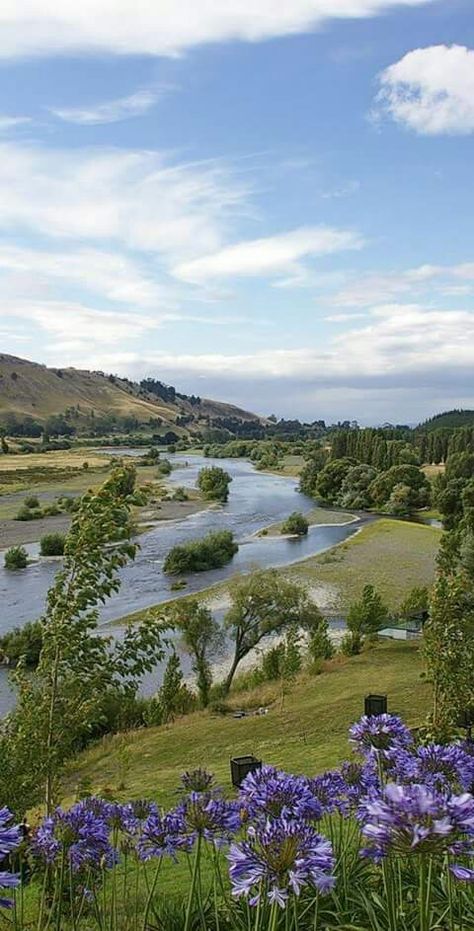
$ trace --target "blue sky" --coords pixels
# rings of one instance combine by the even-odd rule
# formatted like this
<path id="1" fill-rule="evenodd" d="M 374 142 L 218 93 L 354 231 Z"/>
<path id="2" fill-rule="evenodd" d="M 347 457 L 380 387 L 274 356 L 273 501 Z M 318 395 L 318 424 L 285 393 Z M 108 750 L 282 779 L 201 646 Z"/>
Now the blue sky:
<path id="1" fill-rule="evenodd" d="M 94 0 L 3 0 L 0 18 L 0 350 L 52 365 L 98 368 L 135 377 L 153 375 L 186 390 L 231 401 L 262 413 L 313 419 L 412 422 L 451 406 L 474 406 L 474 184 L 474 17 L 470 0 L 280 0 Z"/>

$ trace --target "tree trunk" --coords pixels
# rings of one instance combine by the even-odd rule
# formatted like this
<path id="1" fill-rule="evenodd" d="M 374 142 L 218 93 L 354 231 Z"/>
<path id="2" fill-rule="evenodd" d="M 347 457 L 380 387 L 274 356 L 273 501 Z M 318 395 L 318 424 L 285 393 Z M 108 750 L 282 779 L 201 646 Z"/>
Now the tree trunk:
<path id="1" fill-rule="evenodd" d="M 224 682 L 223 689 L 224 695 L 228 695 L 236 670 L 240 661 L 242 657 L 240 657 L 236 652 L 233 659 L 232 664 L 227 677 Z"/>

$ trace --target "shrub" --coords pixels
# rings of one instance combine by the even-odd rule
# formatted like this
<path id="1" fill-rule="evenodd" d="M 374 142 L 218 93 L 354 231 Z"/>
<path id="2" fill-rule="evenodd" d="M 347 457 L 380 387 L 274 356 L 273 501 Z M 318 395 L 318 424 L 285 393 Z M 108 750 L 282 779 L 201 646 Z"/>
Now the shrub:
<path id="1" fill-rule="evenodd" d="M 157 469 L 157 474 L 159 477 L 166 476 L 170 474 L 172 470 L 172 466 L 169 460 L 164 459 L 159 462 Z"/>
<path id="2" fill-rule="evenodd" d="M 172 500 L 180 502 L 185 502 L 189 500 L 189 496 L 185 488 L 178 486 L 172 495 Z"/>
<path id="3" fill-rule="evenodd" d="M 228 500 L 229 490 L 229 485 L 232 480 L 231 476 L 224 470 L 218 467 L 205 467 L 199 473 L 197 483 L 198 487 L 206 500 L 215 500 L 225 502 Z"/>
<path id="4" fill-rule="evenodd" d="M 0 657 L 4 659 L 8 658 L 10 664 L 15 665 L 22 657 L 27 667 L 34 668 L 37 666 L 42 646 L 43 639 L 42 625 L 40 621 L 29 622 L 21 628 L 16 628 L 3 635 L 0 639 Z"/>
<path id="5" fill-rule="evenodd" d="M 24 505 L 26 508 L 35 509 L 39 508 L 40 504 L 38 498 L 35 496 L 27 496 L 24 501 Z"/>
<path id="6" fill-rule="evenodd" d="M 28 561 L 28 556 L 26 550 L 21 546 L 13 546 L 5 552 L 4 562 L 5 568 L 13 570 L 26 568 Z"/>
<path id="7" fill-rule="evenodd" d="M 306 535 L 308 532 L 309 525 L 307 520 L 301 512 L 292 512 L 281 527 L 281 533 L 302 536 Z"/>
<path id="8" fill-rule="evenodd" d="M 39 519 L 44 515 L 41 509 L 34 509 L 24 506 L 19 510 L 14 519 L 18 521 L 30 521 L 34 520 Z"/>
<path id="9" fill-rule="evenodd" d="M 57 516 L 61 514 L 61 509 L 55 504 L 51 504 L 43 509 L 43 516 L 48 517 L 53 516 Z"/>
<path id="10" fill-rule="evenodd" d="M 52 533 L 42 536 L 40 543 L 40 556 L 62 556 L 64 553 L 65 535 L 61 533 Z"/>
<path id="11" fill-rule="evenodd" d="M 189 572 L 198 572 L 221 567 L 227 564 L 233 557 L 238 550 L 238 544 L 235 543 L 232 532 L 228 531 L 219 531 L 211 533 L 199 540 L 194 540 L 184 544 L 177 545 L 170 550 L 165 560 L 164 567 L 164 572 L 168 574 L 177 574 Z"/>

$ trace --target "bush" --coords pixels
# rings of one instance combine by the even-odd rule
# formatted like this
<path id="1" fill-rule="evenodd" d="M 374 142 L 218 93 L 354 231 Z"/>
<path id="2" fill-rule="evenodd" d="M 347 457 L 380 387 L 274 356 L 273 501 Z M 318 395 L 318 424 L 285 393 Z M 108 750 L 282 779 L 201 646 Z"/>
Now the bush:
<path id="1" fill-rule="evenodd" d="M 185 502 L 189 500 L 189 496 L 185 488 L 178 486 L 172 496 L 172 500 L 180 502 Z"/>
<path id="2" fill-rule="evenodd" d="M 27 496 L 24 501 L 24 505 L 26 508 L 35 509 L 39 508 L 40 504 L 38 498 L 35 496 Z"/>
<path id="3" fill-rule="evenodd" d="M 40 543 L 40 556 L 62 556 L 64 553 L 65 539 L 65 535 L 61 533 L 52 533 L 42 536 Z"/>
<path id="4" fill-rule="evenodd" d="M 41 509 L 33 509 L 26 506 L 22 506 L 19 510 L 14 519 L 18 521 L 30 521 L 34 520 L 39 519 L 44 515 Z"/>
<path id="5" fill-rule="evenodd" d="M 0 658 L 3 660 L 8 659 L 10 664 L 16 665 L 22 657 L 27 667 L 34 668 L 37 666 L 42 646 L 42 625 L 40 621 L 29 622 L 21 628 L 16 628 L 3 635 L 0 639 Z"/>
<path id="6" fill-rule="evenodd" d="M 232 480 L 231 476 L 224 470 L 218 467 L 205 467 L 199 473 L 197 483 L 198 487 L 206 500 L 214 500 L 224 502 L 228 501 L 229 489 L 229 485 Z"/>
<path id="7" fill-rule="evenodd" d="M 61 515 L 61 509 L 56 504 L 52 504 L 47 506 L 43 510 L 43 516 L 48 517 Z"/>
<path id="8" fill-rule="evenodd" d="M 299 512 L 292 512 L 281 527 L 281 533 L 302 536 L 307 535 L 309 526 L 307 519 Z"/>
<path id="9" fill-rule="evenodd" d="M 4 562 L 5 568 L 13 570 L 26 568 L 28 561 L 28 556 L 26 550 L 21 546 L 13 546 L 5 552 Z"/>
<path id="10" fill-rule="evenodd" d="M 219 568 L 227 564 L 233 557 L 238 550 L 238 544 L 235 543 L 232 532 L 228 531 L 218 531 L 207 535 L 201 539 L 178 545 L 172 548 L 165 559 L 164 572 L 168 574 L 175 574 L 204 571 L 215 568 Z"/>

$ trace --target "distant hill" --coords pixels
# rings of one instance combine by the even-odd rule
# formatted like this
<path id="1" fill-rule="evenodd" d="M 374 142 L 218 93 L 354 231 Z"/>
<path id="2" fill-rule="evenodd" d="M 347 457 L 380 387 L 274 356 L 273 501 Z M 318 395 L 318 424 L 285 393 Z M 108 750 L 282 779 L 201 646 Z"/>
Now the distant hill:
<path id="1" fill-rule="evenodd" d="M 55 417 L 65 417 L 67 422 L 80 429 L 88 424 L 113 418 L 118 425 L 124 422 L 153 426 L 158 433 L 172 428 L 178 435 L 207 426 L 238 423 L 258 426 L 262 422 L 258 416 L 229 404 L 179 393 L 173 387 L 151 378 L 139 384 L 111 374 L 70 368 L 53 368 L 13 356 L 0 354 L 0 424 L 7 425 L 15 420 L 30 418 L 41 425 Z"/>
<path id="2" fill-rule="evenodd" d="M 438 414 L 420 424 L 416 429 L 428 432 L 443 428 L 447 428 L 452 429 L 467 426 L 474 426 L 474 410 L 456 409 Z"/>

